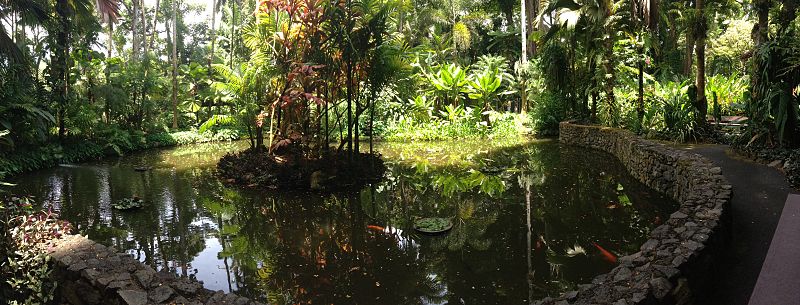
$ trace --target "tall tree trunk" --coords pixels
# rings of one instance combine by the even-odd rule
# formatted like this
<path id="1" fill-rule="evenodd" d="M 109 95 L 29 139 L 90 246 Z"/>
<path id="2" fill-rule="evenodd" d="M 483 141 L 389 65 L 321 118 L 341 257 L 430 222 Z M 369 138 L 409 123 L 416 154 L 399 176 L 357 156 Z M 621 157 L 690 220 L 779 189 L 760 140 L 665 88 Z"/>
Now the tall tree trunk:
<path id="1" fill-rule="evenodd" d="M 132 13 L 130 17 L 131 19 L 131 27 L 132 47 L 131 56 L 134 61 L 138 58 L 139 45 L 139 41 L 137 35 L 138 24 L 139 18 L 139 0 L 132 0 Z"/>
<path id="2" fill-rule="evenodd" d="M 696 119 L 701 126 L 705 125 L 708 106 L 707 99 L 705 93 L 706 78 L 705 73 L 705 49 L 707 30 L 707 26 L 705 17 L 704 0 L 696 0 L 696 7 L 698 14 L 698 25 L 696 29 L 697 34 L 696 39 L 697 69 L 696 81 L 697 93 L 696 102 L 699 115 Z"/>
<path id="3" fill-rule="evenodd" d="M 610 29 L 606 28 L 606 37 L 603 43 L 604 50 L 603 51 L 604 56 L 603 61 L 604 74 L 606 75 L 604 87 L 605 95 L 605 99 L 607 106 L 610 111 L 615 111 L 612 109 L 616 109 L 615 95 L 614 90 L 616 83 L 616 74 L 614 70 L 616 65 L 616 63 L 613 51 L 614 39 L 614 29 Z M 606 8 L 605 7 L 606 20 L 612 17 L 611 5 L 609 2 Z M 608 113 L 611 115 L 608 119 L 612 120 L 609 123 L 613 126 L 617 125 L 617 119 L 615 113 Z"/>
<path id="4" fill-rule="evenodd" d="M 685 55 L 684 59 L 683 72 L 685 76 L 690 76 L 692 72 L 693 61 L 696 35 L 691 28 L 687 28 L 686 33 L 686 44 Z M 692 0 L 688 0 L 688 6 L 690 7 L 692 3 Z"/>
<path id="5" fill-rule="evenodd" d="M 141 34 L 140 43 L 143 49 L 143 56 L 147 56 L 149 51 L 149 46 L 147 42 L 148 23 L 146 17 L 147 11 L 144 2 L 144 0 L 140 0 L 141 22 Z"/>
<path id="6" fill-rule="evenodd" d="M 643 64 L 642 60 L 639 60 L 638 65 L 638 85 L 637 108 L 637 117 L 639 126 L 638 127 L 640 130 L 643 126 L 644 110 L 644 93 Z"/>
<path id="7" fill-rule="evenodd" d="M 56 97 L 58 102 L 57 110 L 58 130 L 59 141 L 63 142 L 65 134 L 65 128 L 66 110 L 69 99 L 69 55 L 70 43 L 71 21 L 71 9 L 68 0 L 59 0 L 56 4 L 56 9 L 58 16 L 59 27 L 56 36 L 56 44 L 53 49 L 54 54 L 53 59 L 53 67 L 55 79 L 53 88 L 57 93 Z"/>
<path id="8" fill-rule="evenodd" d="M 107 57 L 105 69 L 105 74 L 106 84 L 109 85 L 110 83 L 110 75 L 111 71 L 108 58 L 109 60 L 112 56 L 113 44 L 113 31 L 114 25 L 113 21 L 109 18 L 107 26 L 107 37 L 108 35 L 107 44 Z M 104 101 L 104 109 L 103 118 L 106 124 L 109 124 L 111 120 L 110 105 L 107 97 Z"/>
<path id="9" fill-rule="evenodd" d="M 693 63 L 694 55 L 695 43 L 694 34 L 687 34 L 686 41 L 686 46 L 684 62 L 683 67 L 683 72 L 685 76 L 690 76 L 692 72 Z"/>
<path id="10" fill-rule="evenodd" d="M 661 19 L 660 12 L 660 0 L 645 0 L 650 2 L 649 18 L 649 22 L 648 27 L 652 34 L 652 38 L 657 40 L 656 38 L 660 36 L 659 27 L 660 17 Z"/>
<path id="11" fill-rule="evenodd" d="M 525 68 L 527 67 L 528 59 L 527 42 L 528 36 L 527 27 L 527 5 L 526 0 L 521 0 L 520 3 L 521 7 L 520 12 L 520 23 L 521 45 L 521 59 L 522 67 Z M 526 75 L 525 71 L 522 71 L 521 76 L 520 86 L 521 104 L 521 112 L 524 113 L 527 111 L 527 94 Z"/>
<path id="12" fill-rule="evenodd" d="M 177 31 L 177 0 L 172 0 L 172 24 L 173 28 L 172 35 L 172 90 L 172 103 L 173 117 L 172 128 L 177 130 L 178 126 L 178 120 L 177 97 Z"/>
<path id="13" fill-rule="evenodd" d="M 353 73 L 352 68 L 352 60 L 350 55 L 348 55 L 346 61 L 347 59 L 347 97 L 347 141 L 348 153 L 352 153 L 353 146 L 352 129 L 352 91 L 353 87 L 352 82 Z"/>
<path id="14" fill-rule="evenodd" d="M 215 49 L 216 31 L 216 12 L 217 0 L 211 0 L 211 26 L 209 31 L 210 35 L 210 49 L 208 63 L 208 72 L 211 76 L 213 73 L 212 67 L 213 63 Z"/>
<path id="15" fill-rule="evenodd" d="M 527 2 L 525 6 L 526 12 L 526 21 L 529 36 L 531 32 L 537 32 L 539 29 L 538 25 L 539 11 L 539 0 L 522 0 Z M 527 56 L 530 58 L 534 57 L 538 51 L 536 41 L 532 39 L 526 39 L 527 43 Z"/>
<path id="16" fill-rule="evenodd" d="M 229 64 L 230 68 L 233 68 L 234 64 L 235 42 L 235 35 L 236 13 L 236 0 L 229 0 L 231 4 L 231 9 L 232 13 L 231 20 L 230 37 L 229 44 L 230 42 Z"/>
<path id="17" fill-rule="evenodd" d="M 150 38 L 149 46 L 152 50 L 155 46 L 155 42 L 157 35 L 158 31 L 157 30 L 157 23 L 158 19 L 157 19 L 160 7 L 160 0 L 156 0 L 156 2 L 153 19 L 153 23 L 152 27 L 153 31 Z"/>

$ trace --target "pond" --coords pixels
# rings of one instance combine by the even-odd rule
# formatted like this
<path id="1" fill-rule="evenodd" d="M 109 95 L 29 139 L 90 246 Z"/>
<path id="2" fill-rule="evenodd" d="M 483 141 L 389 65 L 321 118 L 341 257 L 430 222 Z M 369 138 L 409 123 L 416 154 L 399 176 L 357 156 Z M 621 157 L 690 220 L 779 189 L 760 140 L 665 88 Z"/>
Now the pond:
<path id="1" fill-rule="evenodd" d="M 636 181 L 613 156 L 597 151 L 561 145 L 554 141 L 520 142 L 463 141 L 434 143 L 380 143 L 376 145 L 389 167 L 384 181 L 351 193 L 326 194 L 252 190 L 226 185 L 214 175 L 216 161 L 226 152 L 246 149 L 245 142 L 194 145 L 146 152 L 78 165 L 67 165 L 14 177 L 15 193 L 34 196 L 43 206 L 55 210 L 93 240 L 116 247 L 153 266 L 203 281 L 207 289 L 229 291 L 278 304 L 527 304 L 536 299 L 566 291 L 614 268 L 617 257 L 636 252 L 651 230 L 677 208 L 677 204 Z M 453 229 L 441 236 L 416 233 L 412 226 L 419 217 L 443 217 L 452 221 Z M 112 203 L 135 196 L 144 200 L 144 208 L 132 211 L 112 210 Z M 138 172 L 135 168 L 152 165 L 150 171 Z"/>

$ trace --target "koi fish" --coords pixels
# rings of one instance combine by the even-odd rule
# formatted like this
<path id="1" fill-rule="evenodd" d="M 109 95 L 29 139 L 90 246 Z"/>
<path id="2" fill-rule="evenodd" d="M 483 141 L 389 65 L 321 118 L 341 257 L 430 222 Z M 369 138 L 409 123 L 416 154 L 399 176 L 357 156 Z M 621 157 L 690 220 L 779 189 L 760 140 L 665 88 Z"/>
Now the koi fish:
<path id="1" fill-rule="evenodd" d="M 374 225 L 368 225 L 367 228 L 370 229 L 380 232 L 384 232 L 385 230 L 385 228 L 380 226 Z"/>
<path id="2" fill-rule="evenodd" d="M 601 246 L 594 242 L 591 243 L 599 250 L 601 254 L 603 259 L 611 263 L 615 263 L 617 262 L 617 258 L 614 254 L 603 248 Z"/>

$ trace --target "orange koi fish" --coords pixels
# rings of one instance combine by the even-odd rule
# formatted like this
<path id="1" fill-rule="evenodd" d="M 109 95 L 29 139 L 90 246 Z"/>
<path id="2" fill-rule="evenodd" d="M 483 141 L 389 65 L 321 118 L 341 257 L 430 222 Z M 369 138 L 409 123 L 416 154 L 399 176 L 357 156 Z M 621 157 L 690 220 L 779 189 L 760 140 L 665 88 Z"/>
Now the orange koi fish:
<path id="1" fill-rule="evenodd" d="M 600 252 L 604 260 L 605 260 L 611 263 L 617 263 L 617 258 L 614 254 L 603 248 L 601 246 L 594 242 L 591 243 L 600 251 Z"/>
<path id="2" fill-rule="evenodd" d="M 384 232 L 385 228 L 380 226 L 374 225 L 368 225 L 367 228 L 370 229 L 380 232 Z"/>

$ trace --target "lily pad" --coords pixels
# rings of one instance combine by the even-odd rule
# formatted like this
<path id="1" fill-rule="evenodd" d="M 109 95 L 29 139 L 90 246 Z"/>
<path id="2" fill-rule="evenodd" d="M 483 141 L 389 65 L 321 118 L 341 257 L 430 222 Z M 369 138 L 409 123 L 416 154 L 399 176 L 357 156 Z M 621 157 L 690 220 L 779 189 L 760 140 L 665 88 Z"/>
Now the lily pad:
<path id="1" fill-rule="evenodd" d="M 446 232 L 452 229 L 453 225 L 452 221 L 447 218 L 430 217 L 428 218 L 423 218 L 419 219 L 414 222 L 414 229 L 420 232 L 428 234 L 438 234 Z"/>
<path id="2" fill-rule="evenodd" d="M 111 205 L 113 209 L 124 210 L 128 210 L 141 208 L 144 204 L 143 200 L 137 197 L 133 197 L 135 198 L 127 198 L 119 200 Z"/>

